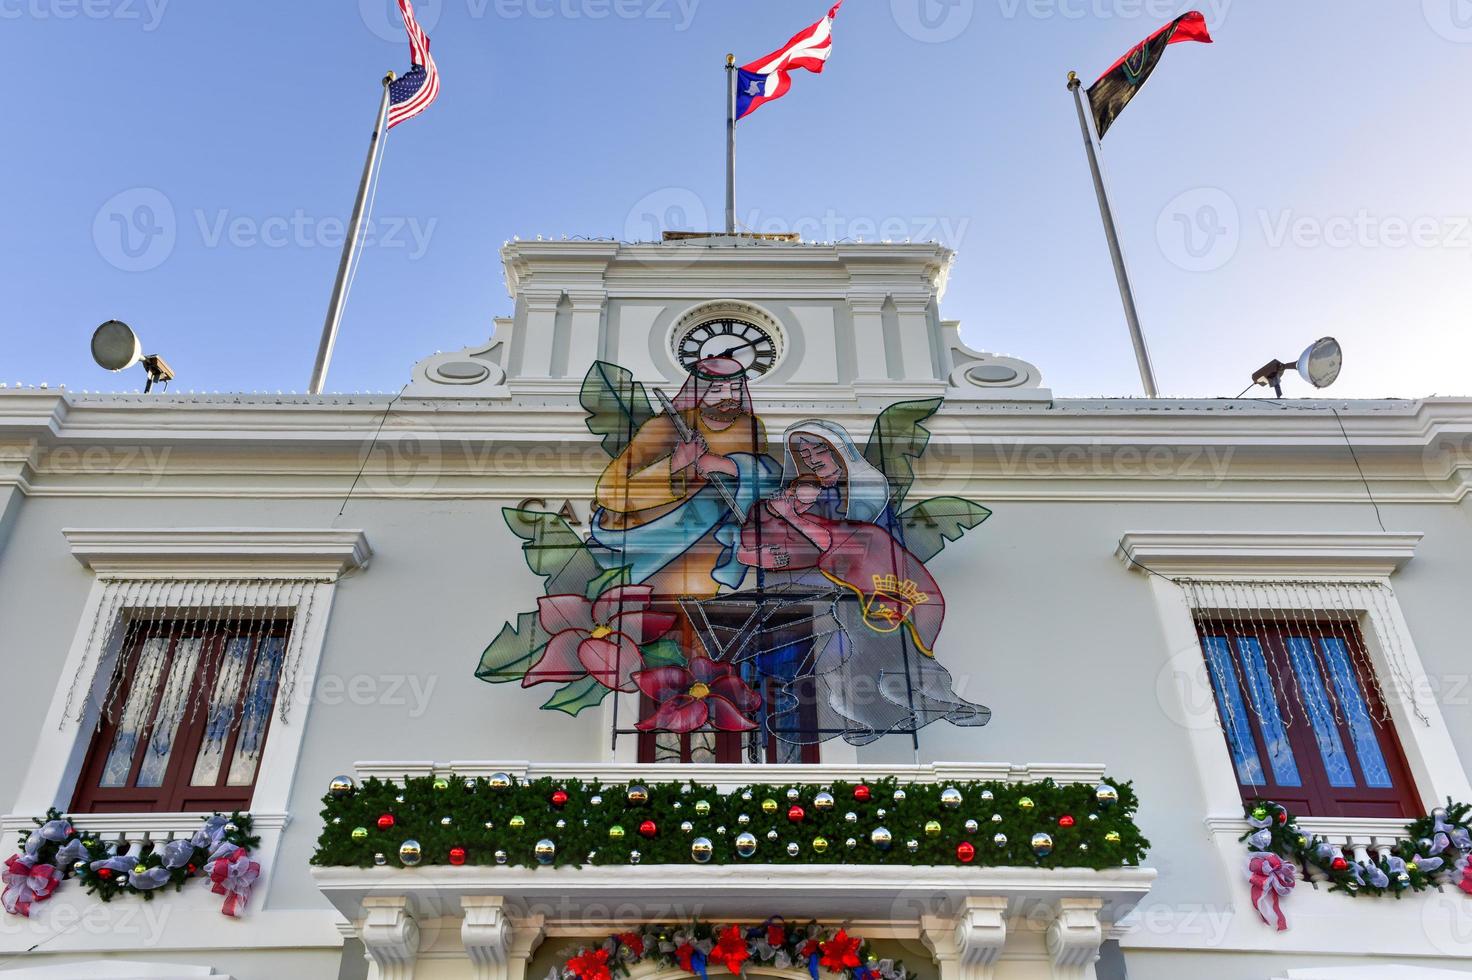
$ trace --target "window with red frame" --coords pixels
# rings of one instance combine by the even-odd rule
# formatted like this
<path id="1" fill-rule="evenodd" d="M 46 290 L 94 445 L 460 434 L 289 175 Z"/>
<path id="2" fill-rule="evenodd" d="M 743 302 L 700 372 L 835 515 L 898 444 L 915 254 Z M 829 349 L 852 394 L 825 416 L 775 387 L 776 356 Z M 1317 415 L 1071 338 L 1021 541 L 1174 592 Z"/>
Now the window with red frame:
<path id="1" fill-rule="evenodd" d="M 130 625 L 74 795 L 73 813 L 225 811 L 249 808 L 259 769 L 290 634 L 290 620 L 219 622 L 152 620 Z"/>
<path id="2" fill-rule="evenodd" d="M 1198 620 L 1198 633 L 1243 800 L 1271 799 L 1304 816 L 1414 818 L 1422 809 L 1405 757 L 1374 675 L 1373 666 L 1356 623 L 1308 618 L 1277 621 L 1248 618 L 1241 620 Z"/>

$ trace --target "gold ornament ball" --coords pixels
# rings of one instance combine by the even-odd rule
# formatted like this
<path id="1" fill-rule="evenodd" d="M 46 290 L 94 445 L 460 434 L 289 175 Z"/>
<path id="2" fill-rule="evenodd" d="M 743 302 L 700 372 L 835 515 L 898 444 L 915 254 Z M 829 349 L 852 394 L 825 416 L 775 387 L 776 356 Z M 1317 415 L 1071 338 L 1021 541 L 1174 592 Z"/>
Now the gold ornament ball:
<path id="1" fill-rule="evenodd" d="M 367 839 L 369 833 L 366 827 L 360 826 L 354 828 L 351 832 L 351 836 L 352 840 L 360 842 Z"/>
<path id="2" fill-rule="evenodd" d="M 433 789 L 437 791 L 444 791 L 448 790 L 450 785 L 449 780 L 443 777 L 435 777 L 432 784 Z"/>
<path id="3" fill-rule="evenodd" d="M 410 839 L 403 842 L 399 849 L 399 858 L 401 863 L 406 866 L 416 866 L 420 863 L 422 855 L 420 844 L 415 840 Z"/>
<path id="4" fill-rule="evenodd" d="M 1106 843 L 1115 844 L 1121 843 L 1122 838 L 1119 832 L 1115 831 L 1110 831 L 1105 836 Z"/>
<path id="5" fill-rule="evenodd" d="M 608 835 L 611 840 L 620 841 L 624 839 L 626 835 L 625 829 L 620 824 L 615 824 L 610 827 L 608 831 Z"/>
<path id="6" fill-rule="evenodd" d="M 526 822 L 523 816 L 519 815 L 515 815 L 509 819 L 509 826 L 516 831 L 524 828 Z"/>
<path id="7" fill-rule="evenodd" d="M 1025 811 L 1032 811 L 1035 807 L 1035 802 L 1029 797 L 1024 796 L 1018 800 L 1018 804 L 1019 808 Z"/>
<path id="8" fill-rule="evenodd" d="M 925 834 L 930 837 L 936 837 L 940 835 L 942 831 L 942 827 L 939 821 L 931 820 L 924 825 Z"/>
<path id="9" fill-rule="evenodd" d="M 764 813 L 769 815 L 777 813 L 779 805 L 776 799 L 768 798 L 761 801 L 761 808 Z"/>
<path id="10" fill-rule="evenodd" d="M 133 874 L 140 875 L 144 873 L 148 870 L 146 866 L 140 863 L 134 866 L 133 870 Z"/>
<path id="11" fill-rule="evenodd" d="M 829 842 L 825 837 L 819 836 L 814 839 L 812 845 L 814 851 L 821 854 L 826 852 L 829 847 Z"/>
<path id="12" fill-rule="evenodd" d="M 709 815 L 711 811 L 711 804 L 705 800 L 699 800 L 694 805 L 694 809 L 696 814 L 703 817 Z"/>

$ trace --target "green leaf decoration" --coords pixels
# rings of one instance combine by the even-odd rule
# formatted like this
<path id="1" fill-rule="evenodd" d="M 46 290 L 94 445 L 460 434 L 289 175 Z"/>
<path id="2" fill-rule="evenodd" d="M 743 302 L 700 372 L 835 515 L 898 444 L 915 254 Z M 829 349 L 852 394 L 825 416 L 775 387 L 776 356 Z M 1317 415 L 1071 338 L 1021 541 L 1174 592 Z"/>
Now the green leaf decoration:
<path id="1" fill-rule="evenodd" d="M 991 511 L 982 505 L 956 497 L 932 498 L 916 505 L 898 515 L 903 546 L 923 562 L 927 562 L 944 549 L 946 543 L 956 541 L 968 530 L 975 528 L 991 516 Z"/>
<path id="2" fill-rule="evenodd" d="M 611 691 L 592 677 L 586 677 L 558 689 L 548 701 L 542 705 L 542 710 L 557 710 L 575 716 L 585 709 L 600 704 Z"/>
<path id="3" fill-rule="evenodd" d="M 630 584 L 630 567 L 627 566 L 608 570 L 590 580 L 587 586 L 585 597 L 590 600 L 595 600 L 602 594 L 610 589 Z"/>
<path id="4" fill-rule="evenodd" d="M 644 646 L 641 650 L 646 666 L 650 668 L 669 666 L 686 666 L 687 660 L 682 649 L 676 641 L 666 638 Z"/>
<path id="5" fill-rule="evenodd" d="M 913 461 L 923 455 L 930 438 L 930 432 L 922 424 L 939 410 L 944 400 L 937 398 L 897 403 L 889 407 L 877 417 L 864 453 L 865 459 L 887 477 L 890 484 L 892 506 L 898 511 L 914 479 Z"/>
<path id="6" fill-rule="evenodd" d="M 506 683 L 520 680 L 540 656 L 549 638 L 538 622 L 537 613 L 523 613 L 518 616 L 516 624 L 507 623 L 497 637 L 484 651 L 475 673 L 477 678 L 490 683 Z"/>
<path id="7" fill-rule="evenodd" d="M 604 571 L 577 533 L 557 514 L 505 507 L 503 515 L 511 531 L 526 542 L 522 547 L 525 559 L 532 572 L 545 578 L 545 595 L 569 594 L 584 595 L 591 580 L 601 575 Z"/>
<path id="8" fill-rule="evenodd" d="M 586 424 L 591 433 L 601 438 L 603 449 L 612 457 L 618 457 L 641 426 L 655 414 L 642 384 L 634 380 L 631 372 L 615 364 L 597 360 L 589 369 L 580 392 L 580 403 L 588 413 Z"/>

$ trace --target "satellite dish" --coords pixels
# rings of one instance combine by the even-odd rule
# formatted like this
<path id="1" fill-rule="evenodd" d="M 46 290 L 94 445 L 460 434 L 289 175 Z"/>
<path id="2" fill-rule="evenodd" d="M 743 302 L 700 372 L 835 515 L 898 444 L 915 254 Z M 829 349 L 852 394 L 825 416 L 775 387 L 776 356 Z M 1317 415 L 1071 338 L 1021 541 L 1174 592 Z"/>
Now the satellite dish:
<path id="1" fill-rule="evenodd" d="M 1343 359 L 1342 350 L 1336 339 L 1327 337 L 1316 342 L 1307 349 L 1298 360 L 1296 367 L 1301 376 L 1314 387 L 1321 389 L 1329 387 L 1336 381 L 1341 371 Z"/>
<path id="2" fill-rule="evenodd" d="M 97 328 L 91 342 L 92 355 L 97 364 L 107 370 L 115 372 L 125 370 L 142 360 L 143 356 L 140 340 L 129 326 L 119 320 L 109 320 Z"/>

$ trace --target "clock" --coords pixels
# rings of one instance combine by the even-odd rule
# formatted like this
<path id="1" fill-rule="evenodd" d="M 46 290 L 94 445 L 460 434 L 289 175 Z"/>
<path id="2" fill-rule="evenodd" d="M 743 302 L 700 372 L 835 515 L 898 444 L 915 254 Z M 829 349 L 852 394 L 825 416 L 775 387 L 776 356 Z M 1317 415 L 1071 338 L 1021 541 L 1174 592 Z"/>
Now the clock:
<path id="1" fill-rule="evenodd" d="M 751 376 L 759 377 L 771 370 L 777 358 L 779 344 L 771 332 L 749 321 L 731 318 L 721 318 L 702 322 L 683 331 L 675 340 L 674 348 L 677 359 L 684 368 L 690 371 L 701 359 L 719 356 L 730 357 L 740 362 Z"/>

